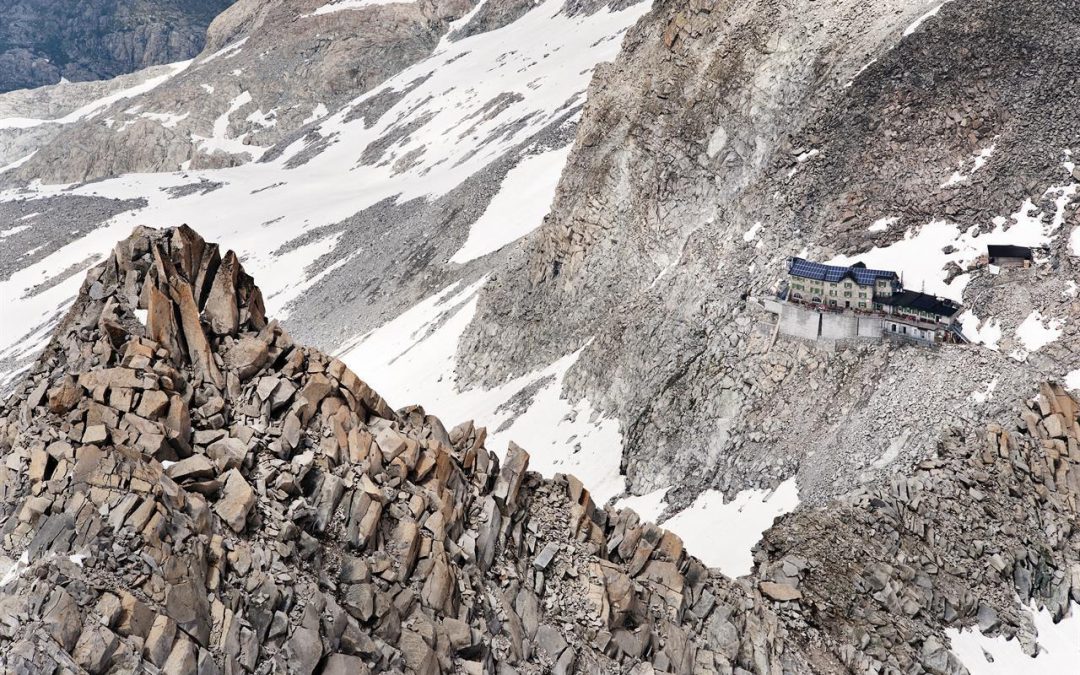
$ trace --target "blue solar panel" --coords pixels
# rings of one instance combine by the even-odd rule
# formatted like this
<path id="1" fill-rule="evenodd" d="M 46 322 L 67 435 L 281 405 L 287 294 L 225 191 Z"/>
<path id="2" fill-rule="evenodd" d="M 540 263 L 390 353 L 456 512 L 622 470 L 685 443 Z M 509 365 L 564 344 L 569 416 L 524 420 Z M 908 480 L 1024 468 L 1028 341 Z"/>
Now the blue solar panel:
<path id="1" fill-rule="evenodd" d="M 797 257 L 791 259 L 789 270 L 790 274 L 800 277 L 829 282 L 837 282 L 849 276 L 861 285 L 874 285 L 878 279 L 897 280 L 898 276 L 895 272 L 884 270 L 873 270 L 857 264 L 849 267 L 827 265 L 810 261 Z"/>

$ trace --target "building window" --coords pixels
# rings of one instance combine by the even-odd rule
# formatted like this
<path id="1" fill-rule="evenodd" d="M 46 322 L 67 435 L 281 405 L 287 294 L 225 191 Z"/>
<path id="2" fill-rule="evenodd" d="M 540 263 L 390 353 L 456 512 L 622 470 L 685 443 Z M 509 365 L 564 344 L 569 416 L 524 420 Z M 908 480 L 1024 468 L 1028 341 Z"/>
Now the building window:
<path id="1" fill-rule="evenodd" d="M 848 298 L 852 297 L 852 292 L 848 291 L 847 290 L 844 294 L 844 297 Z"/>
<path id="2" fill-rule="evenodd" d="M 859 302 L 858 304 L 860 308 L 865 309 L 866 307 L 866 303 L 864 302 Z"/>

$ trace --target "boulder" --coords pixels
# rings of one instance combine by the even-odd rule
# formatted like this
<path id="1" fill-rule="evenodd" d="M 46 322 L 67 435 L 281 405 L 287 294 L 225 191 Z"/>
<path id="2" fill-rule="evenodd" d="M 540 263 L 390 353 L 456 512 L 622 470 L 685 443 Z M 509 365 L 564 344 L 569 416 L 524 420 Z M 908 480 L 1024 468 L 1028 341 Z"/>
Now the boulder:
<path id="1" fill-rule="evenodd" d="M 789 584 L 779 583 L 768 581 L 763 581 L 759 583 L 759 588 L 764 595 L 774 600 L 781 602 L 785 602 L 802 599 L 802 594 L 796 587 Z"/>
<path id="2" fill-rule="evenodd" d="M 225 353 L 224 360 L 226 367 L 236 372 L 241 381 L 246 381 L 260 371 L 269 359 L 269 351 L 266 342 L 257 337 L 244 337 L 238 341 Z"/>
<path id="3" fill-rule="evenodd" d="M 88 623 L 82 632 L 72 652 L 72 657 L 74 661 L 92 675 L 99 675 L 108 671 L 114 654 L 119 644 L 118 637 L 104 625 Z"/>
<path id="4" fill-rule="evenodd" d="M 256 501 L 255 492 L 237 469 L 232 469 L 225 476 L 225 483 L 220 497 L 214 507 L 215 511 L 234 532 L 242 532 L 245 527 L 247 518 Z"/>

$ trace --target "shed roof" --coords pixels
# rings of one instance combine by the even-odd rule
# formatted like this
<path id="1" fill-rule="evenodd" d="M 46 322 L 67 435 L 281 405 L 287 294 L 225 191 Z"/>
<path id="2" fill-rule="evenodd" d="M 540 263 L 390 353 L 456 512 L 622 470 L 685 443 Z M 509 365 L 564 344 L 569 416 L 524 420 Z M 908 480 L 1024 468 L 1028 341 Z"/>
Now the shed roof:
<path id="1" fill-rule="evenodd" d="M 1033 257 L 1032 248 L 1014 245 L 988 245 L 987 250 L 989 258 L 1018 258 L 1028 260 L 1032 260 Z"/>

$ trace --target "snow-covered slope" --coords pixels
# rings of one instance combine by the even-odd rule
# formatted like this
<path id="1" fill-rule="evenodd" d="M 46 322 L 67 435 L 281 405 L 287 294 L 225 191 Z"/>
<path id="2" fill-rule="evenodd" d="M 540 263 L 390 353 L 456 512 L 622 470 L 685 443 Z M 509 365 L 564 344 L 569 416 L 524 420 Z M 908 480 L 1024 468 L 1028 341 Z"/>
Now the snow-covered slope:
<path id="1" fill-rule="evenodd" d="M 444 40 L 432 55 L 311 125 L 305 136 L 282 145 L 274 160 L 227 169 L 126 175 L 85 185 L 35 185 L 7 190 L 1 196 L 4 222 L 25 218 L 34 210 L 43 211 L 6 239 L 15 268 L 2 282 L 8 320 L 0 344 L 0 356 L 8 365 L 6 373 L 38 348 L 58 310 L 74 295 L 80 274 L 71 269 L 107 252 L 109 245 L 138 223 L 192 223 L 214 238 L 227 242 L 243 255 L 246 265 L 268 280 L 264 287 L 274 313 L 282 314 L 291 301 L 363 250 L 336 246 L 348 219 L 376 205 L 435 202 L 491 166 L 502 163 L 488 186 L 464 196 L 478 230 L 470 235 L 467 222 L 434 235 L 446 251 L 445 258 L 473 259 L 508 245 L 539 224 L 548 206 L 593 66 L 616 55 L 623 31 L 648 8 L 642 3 L 620 10 L 568 16 L 559 0 L 549 0 L 506 26 L 454 41 Z M 0 127 L 64 124 L 80 120 L 109 125 L 118 110 L 141 110 L 140 95 L 185 69 L 230 56 L 220 51 L 87 104 L 53 122 L 12 116 L 0 121 Z M 114 200 L 145 199 L 146 205 L 111 216 L 95 230 L 74 236 L 59 221 L 78 220 L 78 213 L 66 212 L 63 200 L 74 196 Z M 518 207 L 509 223 L 504 196 L 485 214 L 483 203 L 497 194 L 504 175 L 513 186 L 524 181 L 536 185 L 526 211 Z M 225 117 L 200 144 L 222 147 L 245 143 L 230 131 L 229 114 L 245 114 L 243 93 L 231 102 Z M 358 234 L 370 241 L 385 237 L 393 222 L 376 222 Z M 167 128 L 183 113 L 155 109 L 153 123 Z M 29 265 L 19 265 L 19 259 L 42 253 Z M 323 255 L 333 261 L 312 266 Z M 433 242 L 408 241 L 412 247 Z"/>

